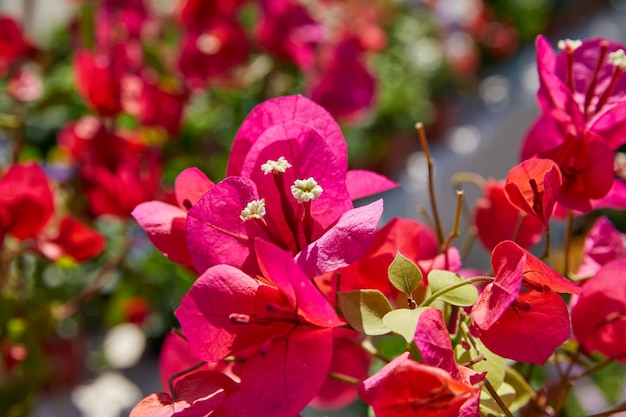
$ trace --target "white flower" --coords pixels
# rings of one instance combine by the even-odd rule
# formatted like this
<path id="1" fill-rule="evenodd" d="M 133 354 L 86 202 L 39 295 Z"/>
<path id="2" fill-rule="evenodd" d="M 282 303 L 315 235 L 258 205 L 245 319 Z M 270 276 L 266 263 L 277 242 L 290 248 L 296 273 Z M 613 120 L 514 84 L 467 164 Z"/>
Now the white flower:
<path id="1" fill-rule="evenodd" d="M 626 54 L 623 49 L 619 49 L 609 54 L 609 62 L 620 69 L 621 70 L 626 70 Z"/>
<path id="2" fill-rule="evenodd" d="M 560 40 L 557 45 L 557 46 L 560 50 L 572 52 L 582 45 L 582 41 L 580 40 L 564 39 L 565 40 Z"/>
<path id="3" fill-rule="evenodd" d="M 277 161 L 269 160 L 264 164 L 262 164 L 261 168 L 265 175 L 272 173 L 284 173 L 287 169 L 292 167 L 290 163 L 282 156 L 277 159 Z"/>
<path id="4" fill-rule="evenodd" d="M 240 217 L 242 221 L 246 221 L 252 218 L 260 219 L 266 214 L 265 205 L 265 201 L 263 197 L 262 199 L 258 200 L 254 200 L 248 203 L 246 207 L 241 211 Z"/>
<path id="5" fill-rule="evenodd" d="M 294 185 L 291 186 L 291 191 L 293 196 L 297 199 L 298 203 L 308 202 L 312 200 L 317 200 L 323 191 L 322 187 L 317 184 L 313 177 L 309 177 L 308 179 L 304 180 L 295 180 Z"/>

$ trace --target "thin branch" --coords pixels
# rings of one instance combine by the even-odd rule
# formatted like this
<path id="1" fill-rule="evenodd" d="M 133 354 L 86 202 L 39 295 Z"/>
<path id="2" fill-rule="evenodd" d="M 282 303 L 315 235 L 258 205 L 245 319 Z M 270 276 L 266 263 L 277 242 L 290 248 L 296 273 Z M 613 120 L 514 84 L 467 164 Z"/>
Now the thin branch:
<path id="1" fill-rule="evenodd" d="M 435 229 L 440 246 L 444 243 L 444 236 L 436 200 L 434 181 L 434 164 L 428 145 L 424 127 L 422 123 L 417 123 L 415 126 L 419 136 L 420 142 L 427 160 L 428 168 L 429 196 L 430 194 L 431 206 L 435 223 Z"/>

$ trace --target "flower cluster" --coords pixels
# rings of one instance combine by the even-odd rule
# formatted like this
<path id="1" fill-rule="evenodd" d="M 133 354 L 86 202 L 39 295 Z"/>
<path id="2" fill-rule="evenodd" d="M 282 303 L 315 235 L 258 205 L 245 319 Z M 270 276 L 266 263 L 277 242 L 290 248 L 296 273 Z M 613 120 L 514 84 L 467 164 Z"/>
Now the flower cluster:
<path id="1" fill-rule="evenodd" d="M 7 95 L 0 100 L 0 158 L 9 160 L 0 172 L 0 400 L 8 416 L 26 414 L 31 393 L 43 386 L 75 382 L 81 377 L 72 360 L 81 359 L 82 326 L 102 317 L 106 325 L 136 329 L 139 359 L 147 335 L 164 337 L 159 364 L 163 392 L 130 400 L 131 416 L 294 417 L 307 407 L 335 411 L 361 400 L 377 417 L 414 416 L 569 415 L 572 384 L 612 364 L 626 363 L 625 235 L 615 226 L 626 205 L 626 80 L 626 46 L 604 39 L 559 41 L 560 54 L 540 35 L 536 41 L 541 114 L 524 139 L 519 162 L 502 180 L 473 178 L 485 193 L 462 221 L 465 194 L 459 186 L 453 230 L 446 237 L 431 186 L 432 211 L 423 222 L 395 217 L 382 225 L 383 201 L 375 196 L 399 185 L 383 175 L 364 169 L 349 169 L 348 145 L 338 122 L 362 122 L 377 98 L 378 79 L 370 65 L 396 37 L 410 40 L 412 16 L 386 32 L 397 8 L 392 2 L 268 0 L 180 0 L 171 11 L 155 14 L 144 0 L 81 2 L 81 14 L 67 34 L 76 50 L 59 77 L 39 78 L 51 56 L 35 47 L 14 19 L 0 15 L 0 76 Z M 434 11 L 445 31 L 446 44 L 456 31 L 475 38 L 456 60 L 445 50 L 453 70 L 466 75 L 477 68 L 477 43 L 496 56 L 510 53 L 518 41 L 510 26 L 500 25 L 483 0 L 472 0 L 478 11 L 463 17 L 447 15 L 443 1 L 422 2 L 420 9 Z M 53 134 L 37 138 L 30 114 L 54 108 L 59 96 L 72 110 L 58 120 Z M 468 265 L 467 252 L 475 237 L 490 254 L 490 265 Z M 131 367 L 110 345 L 106 334 L 101 369 Z M 226 125 L 243 119 L 236 132 L 209 128 L 199 141 L 192 130 L 223 118 Z M 203 166 L 191 162 L 219 146 L 230 152 L 227 160 L 208 159 Z M 433 165 L 423 124 L 415 125 L 430 169 Z M 38 143 L 47 151 L 45 162 L 30 162 Z M 565 229 L 563 245 L 556 247 L 551 228 Z M 202 123 L 187 124 L 192 113 L 201 114 Z M 230 95 L 238 89 L 245 98 L 236 103 Z M 453 245 L 461 235 L 469 244 Z M 622 405 L 600 415 L 626 410 Z"/>
<path id="2" fill-rule="evenodd" d="M 324 409 L 340 409 L 359 396 L 379 416 L 471 416 L 512 413 L 524 406 L 550 412 L 563 407 L 565 385 L 558 386 L 554 397 L 539 399 L 514 367 L 503 360 L 539 365 L 566 360 L 579 366 L 590 366 L 579 355 L 597 352 L 611 360 L 623 361 L 626 352 L 620 338 L 626 298 L 617 290 L 624 268 L 624 237 L 603 217 L 588 234 L 582 264 L 575 275 L 567 257 L 563 276 L 550 267 L 550 222 L 566 216 L 572 219 L 600 205 L 616 207 L 607 196 L 622 189 L 613 169 L 614 152 L 621 144 L 621 46 L 602 40 L 563 43 L 564 52 L 556 57 L 542 36 L 537 41 L 541 86 L 538 97 L 544 112 L 524 143 L 521 163 L 510 170 L 506 180 L 485 182 L 485 197 L 476 203 L 475 222 L 480 241 L 491 251 L 491 269 L 482 271 L 464 268 L 462 253 L 450 244 L 458 234 L 459 214 L 452 234 L 446 240 L 437 219 L 434 230 L 414 220 L 397 218 L 376 231 L 383 206 L 379 201 L 354 209 L 351 200 L 390 189 L 394 183 L 370 172 L 347 170 L 346 147 L 338 126 L 323 108 L 300 96 L 281 97 L 260 103 L 244 120 L 233 142 L 226 177 L 215 185 L 192 170 L 183 171 L 177 181 L 178 208 L 154 201 L 140 204 L 132 213 L 158 248 L 171 259 L 191 266 L 200 274 L 175 313 L 181 328 L 164 347 L 161 365 L 164 379 L 171 375 L 169 393 L 153 394 L 138 404 L 130 415 L 174 415 L 183 410 L 201 415 L 295 416 L 307 405 Z M 538 243 L 545 232 L 544 252 L 540 259 L 525 249 Z M 405 343 L 389 352 L 382 340 L 399 336 Z M 578 353 L 565 345 L 573 329 Z M 573 366 L 559 370 L 564 379 L 572 377 Z M 194 194 L 186 199 L 181 194 L 193 188 Z M 181 364 L 175 358 L 189 357 Z"/>

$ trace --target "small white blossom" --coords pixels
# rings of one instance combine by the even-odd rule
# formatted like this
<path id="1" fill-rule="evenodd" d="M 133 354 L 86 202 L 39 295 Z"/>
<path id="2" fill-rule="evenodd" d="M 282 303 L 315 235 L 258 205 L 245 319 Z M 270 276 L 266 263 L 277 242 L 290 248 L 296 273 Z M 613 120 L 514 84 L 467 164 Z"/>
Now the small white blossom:
<path id="1" fill-rule="evenodd" d="M 269 160 L 264 164 L 262 164 L 261 168 L 265 175 L 272 173 L 284 173 L 287 169 L 292 167 L 290 163 L 282 156 L 275 161 Z"/>
<path id="2" fill-rule="evenodd" d="M 241 211 L 240 217 L 242 221 L 246 221 L 252 218 L 256 218 L 261 219 L 266 214 L 265 203 L 265 199 L 263 198 L 259 200 L 254 200 L 248 203 L 246 207 Z"/>
<path id="3" fill-rule="evenodd" d="M 619 49 L 609 54 L 609 62 L 613 65 L 617 67 L 621 70 L 626 70 L 626 54 L 624 50 L 623 49 Z"/>
<path id="4" fill-rule="evenodd" d="M 291 191 L 293 196 L 297 199 L 298 203 L 308 202 L 312 200 L 317 200 L 323 191 L 322 187 L 310 176 L 307 180 L 295 180 L 294 184 L 291 187 Z"/>
<path id="5" fill-rule="evenodd" d="M 582 45 L 582 41 L 580 40 L 564 39 L 565 40 L 560 40 L 557 45 L 557 46 L 560 50 L 573 52 L 574 51 Z"/>

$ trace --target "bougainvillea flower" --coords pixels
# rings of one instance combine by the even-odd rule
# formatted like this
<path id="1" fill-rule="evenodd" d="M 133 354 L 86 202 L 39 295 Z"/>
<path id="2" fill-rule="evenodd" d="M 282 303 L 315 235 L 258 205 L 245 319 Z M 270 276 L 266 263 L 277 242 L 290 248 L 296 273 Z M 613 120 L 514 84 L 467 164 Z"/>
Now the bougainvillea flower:
<path id="1" fill-rule="evenodd" d="M 360 344 L 360 339 L 361 335 L 357 332 L 349 329 L 339 328 L 333 329 L 333 351 L 332 360 L 330 365 L 329 372 L 348 376 L 361 381 L 367 378 L 371 359 L 370 354 L 366 352 Z M 355 386 L 346 383 L 330 377 L 328 377 L 313 400 L 309 404 L 310 407 L 323 410 L 336 410 L 345 407 L 355 401 L 358 396 Z"/>
<path id="2" fill-rule="evenodd" d="M 82 118 L 77 121 L 68 123 L 57 135 L 57 145 L 70 156 L 77 165 L 103 165 L 113 170 L 119 161 L 127 155 L 135 155 L 145 153 L 147 147 L 143 144 L 128 137 L 111 133 L 97 117 L 89 115 Z"/>
<path id="3" fill-rule="evenodd" d="M 100 114 L 104 116 L 111 116 L 116 114 L 122 110 L 121 97 L 120 91 L 122 78 L 126 70 L 125 61 L 116 48 L 116 53 L 107 54 L 98 52 L 91 52 L 87 50 L 81 50 L 76 52 L 73 62 L 73 70 L 77 88 L 83 99 L 87 104 Z"/>
<path id="4" fill-rule="evenodd" d="M 601 268 L 604 265 L 613 260 L 626 260 L 626 237 L 605 217 L 599 217 L 586 235 L 583 250 L 583 258 L 580 266 L 576 274 L 583 277 L 595 275 Z"/>
<path id="5" fill-rule="evenodd" d="M 236 388 L 236 384 L 226 376 L 220 373 L 207 371 L 193 373 L 178 380 L 174 387 L 174 393 L 154 393 L 145 398 L 136 405 L 130 413 L 130 417 L 157 417 L 210 416 Z"/>
<path id="6" fill-rule="evenodd" d="M 229 176 L 206 193 L 189 212 L 187 219 L 187 244 L 195 269 L 201 272 L 213 265 L 225 263 L 239 267 L 252 274 L 258 271 L 252 249 L 254 238 L 262 238 L 292 252 L 299 264 L 311 278 L 347 265 L 357 259 L 367 248 L 382 212 L 382 200 L 354 210 L 346 185 L 347 156 L 328 145 L 338 143 L 345 151 L 345 143 L 339 132 L 327 124 L 332 118 L 317 105 L 299 96 L 273 100 L 252 113 L 242 126 L 235 140 L 229 163 Z M 331 134 L 327 137 L 309 124 L 301 123 L 299 119 L 307 120 L 312 124 L 319 121 Z M 260 120 L 267 126 L 259 132 L 259 126 L 251 126 L 252 120 Z M 286 121 L 273 121 L 272 116 Z M 374 182 L 373 188 L 378 189 L 379 183 Z M 271 117 L 263 117 L 268 111 Z M 283 114 L 290 109 L 291 113 Z"/>
<path id="7" fill-rule="evenodd" d="M 359 394 L 364 401 L 372 407 L 377 417 L 433 417 L 476 416 L 480 389 L 476 389 L 469 384 L 457 380 L 443 369 L 416 362 L 411 359 L 408 352 L 397 357 L 386 365 L 375 374 L 361 383 L 358 387 Z"/>
<path id="8" fill-rule="evenodd" d="M 487 285 L 474 305 L 471 313 L 473 326 L 478 336 L 488 349 L 503 357 L 519 361 L 543 365 L 557 347 L 568 339 L 570 332 L 570 324 L 567 306 L 557 292 L 575 294 L 579 294 L 581 289 L 561 276 L 547 266 L 540 260 L 511 241 L 504 241 L 494 248 L 492 254 L 492 267 L 496 276 L 495 281 Z"/>
<path id="9" fill-rule="evenodd" d="M 596 351 L 611 359 L 617 359 L 621 362 L 626 362 L 626 340 L 623 336 L 626 330 L 626 260 L 621 259 L 608 262 L 590 279 L 583 285 L 581 296 L 572 309 L 572 325 L 575 337 L 584 347 L 587 351 L 592 352 Z"/>
<path id="10" fill-rule="evenodd" d="M 46 233 L 37 240 L 37 247 L 46 257 L 54 261 L 58 260 L 66 255 L 77 262 L 84 262 L 100 254 L 104 251 L 106 244 L 106 238 L 79 220 L 72 216 L 65 216 L 60 221 L 57 229 Z"/>
<path id="11" fill-rule="evenodd" d="M 623 45 L 601 39 L 585 41 L 563 41 L 561 45 L 564 52 L 556 56 L 547 40 L 540 36 L 536 43 L 540 87 L 538 97 L 543 113 L 524 141 L 522 159 L 534 157 L 553 159 L 560 167 L 564 179 L 558 202 L 571 209 L 587 212 L 592 208 L 590 200 L 602 198 L 609 192 L 613 183 L 612 152 L 624 143 L 626 108 L 621 102 L 626 92 L 626 77 L 622 76 L 626 65 Z"/>
<path id="12" fill-rule="evenodd" d="M 312 399 L 325 381 L 332 360 L 333 328 L 343 325 L 333 307 L 315 287 L 294 261 L 292 254 L 262 240 L 256 240 L 255 247 L 263 277 L 258 280 L 229 265 L 214 266 L 201 275 L 184 298 L 176 312 L 177 317 L 193 351 L 200 359 L 210 362 L 219 361 L 230 354 L 244 361 L 237 373 L 241 378 L 240 389 L 222 405 L 224 415 L 268 416 L 295 415 Z M 273 401 L 258 401 L 262 397 Z"/>
<path id="13" fill-rule="evenodd" d="M 239 7 L 245 0 L 217 0 L 208 2 L 204 0 L 185 0 L 178 3 L 179 7 L 177 14 L 182 25 L 188 30 L 201 30 L 210 22 L 220 17 L 227 17 L 232 18 Z"/>
<path id="14" fill-rule="evenodd" d="M 331 113 L 334 117 L 345 120 L 355 121 L 363 117 L 373 104 L 376 87 L 376 81 L 364 62 L 364 52 L 358 39 L 347 37 L 335 45 L 322 48 L 321 55 L 328 55 L 321 65 L 321 73 L 313 73 L 309 78 L 308 96 Z"/>
<path id="15" fill-rule="evenodd" d="M 481 243 L 488 249 L 492 249 L 502 241 L 512 239 L 522 247 L 529 247 L 540 241 L 544 228 L 543 221 L 533 216 L 524 216 L 522 212 L 510 202 L 506 195 L 504 182 L 491 179 L 485 183 L 483 188 L 484 196 L 476 201 L 474 216 L 478 236 Z"/>
<path id="16" fill-rule="evenodd" d="M 35 51 L 34 46 L 26 38 L 20 26 L 15 19 L 7 15 L 0 14 L 0 75 L 3 75 L 14 63 Z"/>
<path id="17" fill-rule="evenodd" d="M 262 14 L 256 32 L 259 44 L 277 58 L 293 62 L 305 71 L 310 70 L 314 67 L 316 61 L 315 57 L 318 45 L 325 39 L 325 28 L 313 18 L 306 7 L 300 3 L 292 0 L 260 0 Z"/>
<path id="18" fill-rule="evenodd" d="M 95 42 L 98 47 L 107 50 L 112 46 L 118 43 L 135 43 L 139 40 L 150 17 L 144 0 L 133 0 L 121 2 L 117 0 L 104 0 L 98 4 L 95 14 L 94 22 Z"/>
<path id="19" fill-rule="evenodd" d="M 341 275 L 340 286 L 340 291 L 349 291 L 359 289 L 377 289 L 384 293 L 390 300 L 395 300 L 399 292 L 386 277 L 389 266 L 398 252 L 417 263 L 424 277 L 423 283 L 427 286 L 427 273 L 434 269 L 442 269 L 457 271 L 461 266 L 461 260 L 456 248 L 451 248 L 447 254 L 439 254 L 439 246 L 434 232 L 417 221 L 410 219 L 394 218 L 376 232 L 369 248 L 357 261 L 340 270 Z"/>
<path id="20" fill-rule="evenodd" d="M 172 261 L 183 265 L 192 266 L 192 262 L 186 244 L 186 221 L 187 213 L 206 191 L 213 187 L 213 182 L 197 168 L 188 168 L 180 173 L 176 178 L 174 188 L 177 206 L 159 201 L 152 201 L 141 203 L 133 210 L 131 214 L 145 231 L 148 237 L 157 249 Z"/>
<path id="21" fill-rule="evenodd" d="M 12 164 L 0 179 L 0 236 L 10 233 L 15 237 L 22 240 L 34 237 L 42 231 L 54 213 L 54 198 L 51 185 L 46 174 L 38 164 L 31 162 Z"/>
<path id="22" fill-rule="evenodd" d="M 300 122 L 316 130 L 327 143 L 333 154 L 340 169 L 345 173 L 346 183 L 351 199 L 356 199 L 369 196 L 395 188 L 398 184 L 372 171 L 360 170 L 348 171 L 347 145 L 339 126 L 327 110 L 306 97 L 295 95 L 266 100 L 255 107 L 244 120 L 236 135 L 231 148 L 227 170 L 227 176 L 242 175 L 243 165 L 252 147 L 266 130 L 275 125 L 288 121 Z"/>
<path id="23" fill-rule="evenodd" d="M 156 84 L 147 80 L 148 77 L 125 76 L 122 81 L 122 104 L 124 111 L 136 117 L 142 126 L 154 126 L 161 127 L 171 136 L 175 135 L 179 129 L 181 121 L 183 109 L 188 97 L 188 93 L 181 91 L 177 91 L 167 90 Z"/>
<path id="24" fill-rule="evenodd" d="M 552 214 L 562 180 L 558 166 L 552 160 L 542 159 L 529 159 L 514 167 L 510 170 L 507 176 L 505 186 L 506 195 L 513 204 L 519 209 L 527 214 L 536 217 L 546 226 Z"/>
<path id="25" fill-rule="evenodd" d="M 191 89 L 203 88 L 207 81 L 224 79 L 229 77 L 229 73 L 235 68 L 245 63 L 248 59 L 250 51 L 249 42 L 245 32 L 235 19 L 221 18 L 208 23 L 200 30 L 186 32 L 181 42 L 181 53 L 178 60 L 178 68 L 185 77 Z"/>

